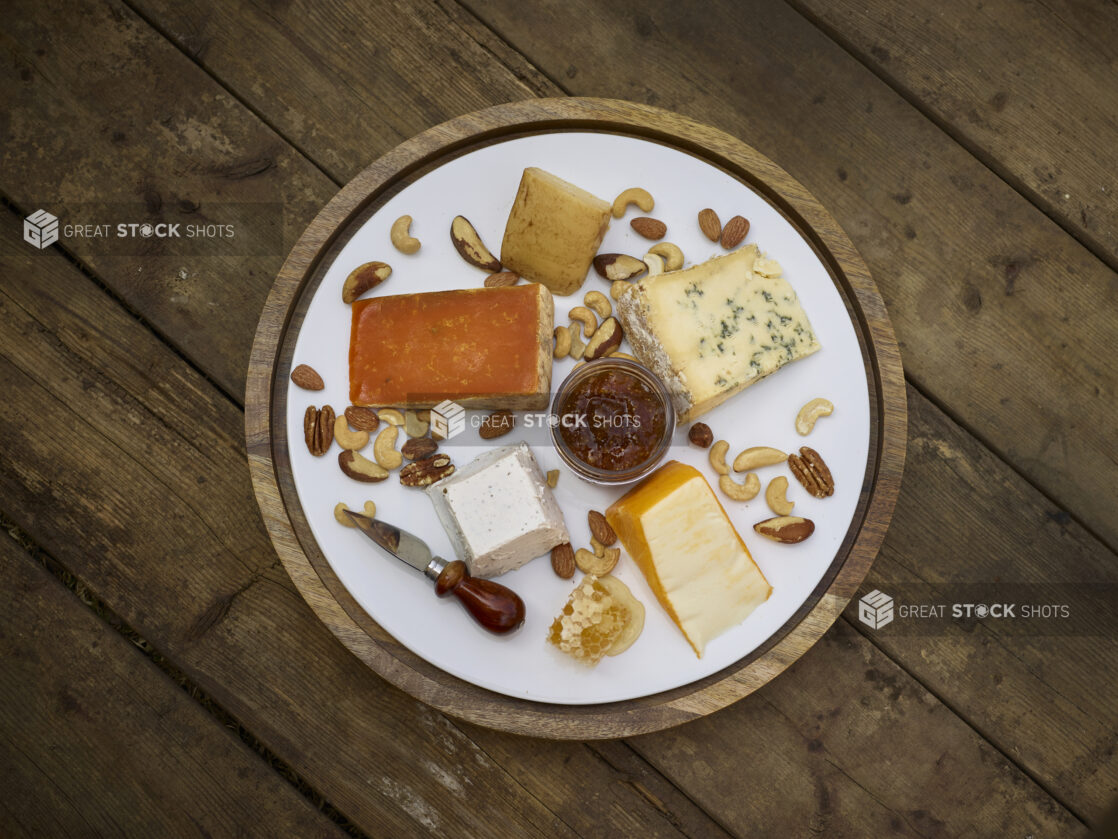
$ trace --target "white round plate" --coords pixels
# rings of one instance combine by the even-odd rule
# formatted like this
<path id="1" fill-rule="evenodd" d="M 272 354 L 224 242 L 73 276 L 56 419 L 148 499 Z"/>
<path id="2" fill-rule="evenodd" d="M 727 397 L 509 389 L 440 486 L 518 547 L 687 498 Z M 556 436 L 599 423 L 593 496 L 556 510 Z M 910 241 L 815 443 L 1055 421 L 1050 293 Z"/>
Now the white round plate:
<path id="1" fill-rule="evenodd" d="M 308 363 L 324 376 L 326 391 L 310 393 L 288 383 L 287 428 L 295 487 L 315 539 L 340 581 L 375 621 L 416 654 L 460 679 L 503 694 L 542 702 L 584 704 L 627 700 L 688 684 L 734 663 L 766 641 L 804 604 L 831 564 L 851 523 L 865 474 L 869 442 L 869 396 L 860 345 L 842 299 L 825 268 L 793 226 L 746 185 L 698 158 L 650 141 L 606 133 L 565 132 L 510 139 L 462 155 L 429 172 L 395 195 L 356 231 L 327 270 L 307 310 L 295 347 L 293 364 Z M 784 266 L 823 348 L 746 390 L 702 418 L 735 451 L 762 444 L 793 452 L 806 443 L 822 453 L 836 480 L 835 495 L 822 501 L 809 497 L 783 464 L 758 470 L 764 487 L 777 474 L 787 475 L 795 513 L 815 521 L 815 535 L 799 545 L 779 545 L 755 534 L 752 525 L 771 516 L 762 494 L 745 504 L 719 497 L 774 592 L 769 599 L 742 623 L 709 643 L 700 660 L 659 605 L 638 569 L 624 553 L 615 573 L 647 607 L 644 632 L 631 649 L 590 669 L 546 644 L 547 630 L 575 584 L 555 577 L 546 555 L 499 579 L 523 597 L 528 614 L 524 626 L 510 637 L 495 637 L 476 625 L 454 598 L 438 599 L 428 578 L 383 553 L 360 532 L 338 525 L 331 511 L 340 500 L 358 510 L 367 498 L 376 501 L 378 517 L 423 537 L 435 553 L 452 559 L 451 546 L 424 491 L 402 487 L 395 476 L 377 485 L 351 481 L 338 468 L 335 451 L 315 459 L 301 443 L 303 415 L 308 404 L 347 406 L 350 307 L 341 301 L 341 286 L 351 269 L 373 259 L 390 263 L 394 273 L 373 295 L 480 287 L 486 273 L 463 262 L 449 239 L 450 220 L 459 213 L 469 218 L 496 255 L 524 167 L 542 168 L 608 201 L 628 187 L 643 186 L 655 196 L 654 216 L 668 224 L 667 239 L 681 246 L 689 266 L 724 252 L 699 232 L 697 211 L 711 206 L 724 221 L 739 213 L 752 222 L 747 240 Z M 587 484 L 564 468 L 555 492 L 575 546 L 589 547 L 588 510 L 603 510 L 625 491 Z M 521 428 L 488 444 L 471 428 L 440 446 L 461 469 L 485 447 L 528 440 L 543 471 L 560 467 L 559 458 L 539 432 Z M 622 220 L 613 219 L 599 251 L 643 255 L 651 244 L 631 230 L 628 220 L 641 213 L 633 206 Z M 793 421 L 800 407 L 814 397 L 830 398 L 836 408 L 806 439 L 796 434 Z M 389 243 L 390 223 L 403 213 L 413 216 L 412 234 L 422 241 L 420 252 L 406 257 Z M 682 425 L 667 456 L 694 465 L 716 486 L 705 452 L 689 445 Z M 554 299 L 558 324 L 590 289 L 610 290 L 592 270 L 580 293 Z M 554 364 L 551 388 L 556 388 L 575 363 L 567 358 Z"/>

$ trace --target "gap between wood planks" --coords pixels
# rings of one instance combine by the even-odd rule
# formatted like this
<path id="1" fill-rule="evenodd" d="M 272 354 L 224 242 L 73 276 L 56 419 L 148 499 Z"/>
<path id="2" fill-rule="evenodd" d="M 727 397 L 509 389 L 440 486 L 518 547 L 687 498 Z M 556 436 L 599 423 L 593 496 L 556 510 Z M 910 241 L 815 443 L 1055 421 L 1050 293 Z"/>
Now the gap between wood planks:
<path id="1" fill-rule="evenodd" d="M 449 9 L 445 3 L 439 2 L 438 6 L 453 16 L 463 32 L 497 60 L 519 79 L 530 79 L 530 73 L 525 73 L 525 66 L 536 73 L 549 84 L 535 80 L 529 87 L 539 92 L 570 94 L 563 85 L 533 65 L 521 54 L 512 49 L 499 33 L 488 27 L 469 10 L 453 3 Z M 231 96 L 332 182 L 340 187 L 341 183 L 303 149 L 280 131 L 200 61 L 196 56 L 180 47 L 176 41 L 133 7 L 136 14 L 193 63 L 205 72 Z M 208 381 L 214 384 L 225 397 L 239 408 L 243 408 L 243 399 L 226 391 L 186 356 L 183 351 L 110 290 L 74 254 L 63 251 L 67 259 L 144 325 L 177 355 Z M 935 404 L 960 427 L 988 448 L 1016 474 L 1020 477 L 1024 477 L 998 452 L 985 443 L 974 431 L 962 423 L 941 405 L 930 397 L 919 383 L 909 381 L 915 389 Z M 1011 763 L 1029 777 L 1034 777 L 989 739 L 972 723 L 959 713 L 926 685 L 920 682 L 922 686 L 938 699 L 958 717 Z M 1077 818 L 1081 818 L 1073 809 L 1064 804 L 1065 808 Z M 10 201 L 6 201 L 14 213 L 19 209 Z M 879 651 L 884 652 L 870 637 L 865 636 Z M 516 59 L 523 59 L 524 65 L 519 67 Z M 1039 786 L 1051 795 L 1047 788 L 1038 782 Z M 1047 494 L 1037 488 L 1041 495 L 1048 499 Z M 596 755 L 601 756 L 593 747 L 589 747 Z M 554 86 L 554 91 L 548 90 L 548 85 Z M 1037 487 L 1026 479 L 1027 485 Z M 887 655 L 891 661 L 898 662 Z M 1054 800 L 1061 800 L 1052 795 Z"/>
<path id="2" fill-rule="evenodd" d="M 785 0 L 786 4 L 809 24 L 817 29 L 892 90 L 926 119 L 965 150 L 995 176 L 1021 196 L 1086 250 L 1112 270 L 1118 271 L 1118 262 L 1106 250 L 1078 231 L 1067 219 L 1052 211 L 1035 194 L 1020 177 L 1014 175 L 1008 166 L 1000 165 L 995 155 L 984 150 L 981 145 L 968 139 L 964 132 L 957 130 L 952 122 L 937 115 L 933 109 L 922 104 L 920 97 L 884 70 L 883 66 L 873 61 L 836 28 L 805 7 L 800 0 Z"/>

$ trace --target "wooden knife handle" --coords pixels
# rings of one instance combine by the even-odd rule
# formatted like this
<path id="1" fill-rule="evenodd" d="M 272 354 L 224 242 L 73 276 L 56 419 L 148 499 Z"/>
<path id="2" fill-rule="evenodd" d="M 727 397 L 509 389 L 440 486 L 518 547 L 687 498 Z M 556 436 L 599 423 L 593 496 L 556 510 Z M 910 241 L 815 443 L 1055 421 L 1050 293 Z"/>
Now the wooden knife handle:
<path id="1" fill-rule="evenodd" d="M 472 577 L 463 561 L 455 560 L 447 565 L 436 580 L 435 591 L 441 598 L 453 593 L 483 628 L 495 634 L 506 634 L 514 630 L 524 622 L 525 606 L 519 596 L 505 586 L 490 580 Z"/>

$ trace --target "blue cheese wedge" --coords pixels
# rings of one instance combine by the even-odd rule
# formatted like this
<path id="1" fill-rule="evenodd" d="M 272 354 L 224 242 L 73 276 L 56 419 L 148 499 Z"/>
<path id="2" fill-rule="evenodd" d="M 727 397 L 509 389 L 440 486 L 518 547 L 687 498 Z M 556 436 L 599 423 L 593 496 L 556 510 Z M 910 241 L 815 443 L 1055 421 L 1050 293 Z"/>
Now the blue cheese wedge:
<path id="1" fill-rule="evenodd" d="M 761 258 L 756 245 L 751 245 L 686 269 L 652 275 L 632 284 L 622 293 L 617 305 L 618 315 L 636 357 L 668 385 L 679 422 L 690 422 L 739 392 L 791 362 L 815 353 L 821 346 L 792 286 L 780 276 L 780 267 L 773 259 Z"/>
<path id="2" fill-rule="evenodd" d="M 555 546 L 570 541 L 561 511 L 527 443 L 488 450 L 450 476 L 430 486 L 427 490 L 439 519 L 451 540 L 457 557 L 465 561 L 473 576 L 492 577 L 515 570 L 533 558 L 549 552 Z"/>

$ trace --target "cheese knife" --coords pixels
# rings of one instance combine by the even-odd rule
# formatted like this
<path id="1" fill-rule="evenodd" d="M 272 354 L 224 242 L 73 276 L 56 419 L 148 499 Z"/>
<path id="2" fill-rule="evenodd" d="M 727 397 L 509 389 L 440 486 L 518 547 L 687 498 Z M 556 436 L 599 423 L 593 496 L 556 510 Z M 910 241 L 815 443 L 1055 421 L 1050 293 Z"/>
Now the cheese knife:
<path id="1" fill-rule="evenodd" d="M 423 573 L 435 582 L 435 591 L 441 598 L 453 594 L 480 625 L 489 632 L 500 635 L 510 633 L 524 623 L 525 607 L 521 598 L 508 588 L 491 580 L 471 576 L 464 562 L 458 559 L 449 562 L 433 554 L 425 542 L 412 534 L 386 522 L 346 509 L 345 513 L 361 531 L 386 552 Z"/>

